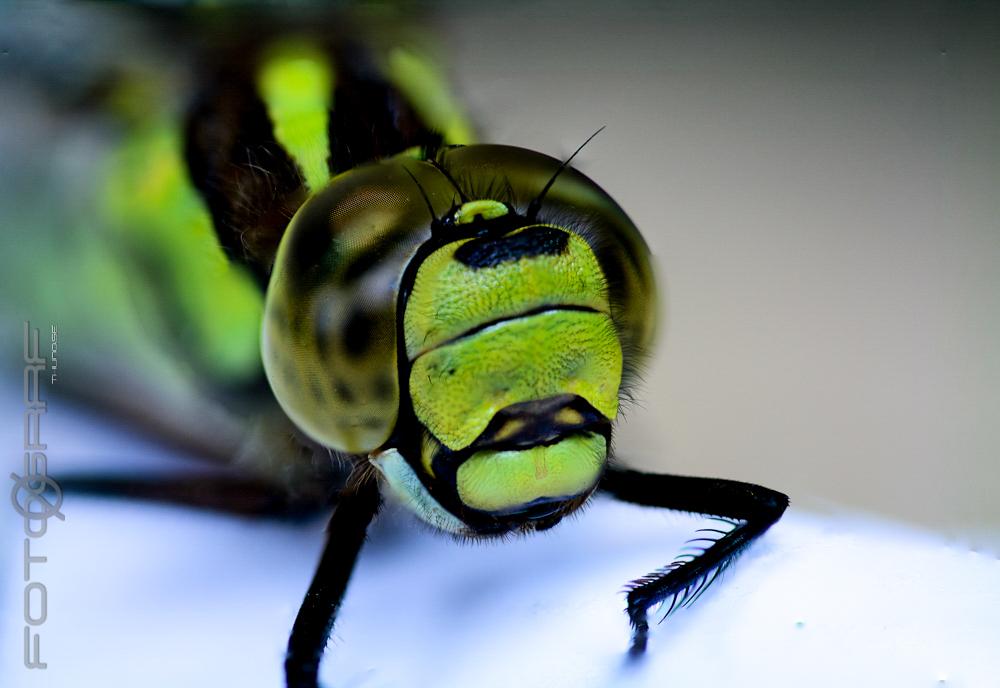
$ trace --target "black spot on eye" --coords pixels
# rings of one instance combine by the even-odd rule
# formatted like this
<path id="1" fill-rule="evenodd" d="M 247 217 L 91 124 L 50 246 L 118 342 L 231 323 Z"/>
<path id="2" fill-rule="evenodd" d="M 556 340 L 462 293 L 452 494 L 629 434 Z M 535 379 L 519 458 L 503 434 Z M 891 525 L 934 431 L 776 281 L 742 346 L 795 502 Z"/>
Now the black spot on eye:
<path id="1" fill-rule="evenodd" d="M 343 401 L 349 404 L 355 402 L 355 397 L 349 385 L 339 382 L 334 382 L 333 388 L 336 395 Z"/>
<path id="2" fill-rule="evenodd" d="M 377 399 L 381 401 L 387 401 L 391 400 L 395 392 L 395 388 L 391 379 L 387 376 L 381 374 L 374 382 L 373 390 Z"/>
<path id="3" fill-rule="evenodd" d="M 566 251 L 569 237 L 566 232 L 550 227 L 532 227 L 515 234 L 497 238 L 483 238 L 471 240 L 458 248 L 455 252 L 455 258 L 469 267 L 475 269 L 494 267 L 506 262 L 512 262 L 522 258 L 544 255 L 558 255 Z"/>
<path id="4" fill-rule="evenodd" d="M 290 242 L 289 259 L 287 265 L 287 275 L 290 287 L 303 291 L 320 281 L 324 275 L 331 273 L 336 266 L 338 254 L 330 226 L 329 209 L 325 204 L 316 203 L 311 206 L 304 208 L 296 222 L 295 234 Z"/>
<path id="5" fill-rule="evenodd" d="M 347 354 L 352 357 L 358 358 L 367 351 L 373 340 L 376 323 L 372 317 L 363 311 L 354 310 L 345 323 L 343 335 L 343 343 Z"/>
<path id="6" fill-rule="evenodd" d="M 343 272 L 342 279 L 345 284 L 351 284 L 369 272 L 383 260 L 388 252 L 386 244 L 378 241 L 375 245 L 355 256 L 350 264 L 346 265 Z"/>

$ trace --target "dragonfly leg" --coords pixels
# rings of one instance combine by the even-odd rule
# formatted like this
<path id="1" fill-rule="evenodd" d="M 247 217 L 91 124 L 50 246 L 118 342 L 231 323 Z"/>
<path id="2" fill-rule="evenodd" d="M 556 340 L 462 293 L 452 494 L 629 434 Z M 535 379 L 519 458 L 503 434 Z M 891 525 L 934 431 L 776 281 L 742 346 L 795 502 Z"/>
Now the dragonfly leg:
<path id="1" fill-rule="evenodd" d="M 337 506 L 327 527 L 327 542 L 315 574 L 297 615 L 288 643 L 285 666 L 287 688 L 316 688 L 320 660 L 332 630 L 343 597 L 370 524 L 379 510 L 381 500 L 376 482 L 370 474 L 367 480 L 356 483 L 349 481 L 348 486 L 340 495 Z"/>
<path id="2" fill-rule="evenodd" d="M 323 489 L 313 485 L 308 492 L 291 492 L 283 486 L 257 478 L 221 473 L 199 473 L 144 476 L 124 476 L 116 474 L 85 474 L 61 476 L 58 482 L 64 492 L 99 496 L 142 500 L 212 510 L 236 515 L 287 519 L 308 518 L 333 505 L 336 499 L 335 485 Z"/>
<path id="3" fill-rule="evenodd" d="M 688 541 L 694 548 L 688 548 L 671 563 L 627 584 L 627 610 L 633 630 L 631 654 L 638 655 L 645 651 L 648 635 L 648 612 L 651 607 L 670 600 L 665 616 L 679 608 L 690 604 L 763 533 L 780 518 L 788 505 L 787 495 L 753 484 L 729 480 L 646 473 L 610 467 L 602 481 L 601 489 L 618 499 L 636 504 L 711 515 L 721 527 L 705 528 L 698 532 L 707 536 Z"/>

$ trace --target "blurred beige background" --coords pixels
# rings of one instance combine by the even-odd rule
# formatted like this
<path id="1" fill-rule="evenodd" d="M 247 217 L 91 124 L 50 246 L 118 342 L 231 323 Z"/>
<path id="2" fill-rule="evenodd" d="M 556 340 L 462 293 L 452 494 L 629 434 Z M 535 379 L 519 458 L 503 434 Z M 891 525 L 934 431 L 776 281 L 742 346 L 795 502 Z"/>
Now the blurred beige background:
<path id="1" fill-rule="evenodd" d="M 619 457 L 647 468 L 751 480 L 789 492 L 795 505 L 824 509 L 831 501 L 933 527 L 974 547 L 1000 547 L 1000 55 L 1000 11 L 950 3 L 914 3 L 896 8 L 804 7 L 793 2 L 761 7 L 693 2 L 626 9 L 557 7 L 517 4 L 457 12 L 442 25 L 462 92 L 490 139 L 565 155 L 602 124 L 609 127 L 580 155 L 579 166 L 614 195 L 645 233 L 657 260 L 666 299 L 661 339 L 635 407 L 619 430 Z"/>

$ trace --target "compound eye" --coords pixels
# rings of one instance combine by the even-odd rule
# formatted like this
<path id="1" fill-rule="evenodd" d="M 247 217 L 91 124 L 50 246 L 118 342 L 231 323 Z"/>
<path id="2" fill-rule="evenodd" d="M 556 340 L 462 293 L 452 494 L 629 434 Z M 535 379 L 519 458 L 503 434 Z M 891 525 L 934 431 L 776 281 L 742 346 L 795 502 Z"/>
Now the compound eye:
<path id="1" fill-rule="evenodd" d="M 397 358 L 397 303 L 402 276 L 420 246 L 430 238 L 432 218 L 419 192 L 423 189 L 436 212 L 442 214 L 453 205 L 453 191 L 432 167 L 404 157 L 351 170 L 337 177 L 299 208 L 281 242 L 267 290 L 262 338 L 263 359 L 268 379 L 279 403 L 296 425 L 314 440 L 345 453 L 362 454 L 376 450 L 388 440 L 397 422 L 400 392 Z"/>

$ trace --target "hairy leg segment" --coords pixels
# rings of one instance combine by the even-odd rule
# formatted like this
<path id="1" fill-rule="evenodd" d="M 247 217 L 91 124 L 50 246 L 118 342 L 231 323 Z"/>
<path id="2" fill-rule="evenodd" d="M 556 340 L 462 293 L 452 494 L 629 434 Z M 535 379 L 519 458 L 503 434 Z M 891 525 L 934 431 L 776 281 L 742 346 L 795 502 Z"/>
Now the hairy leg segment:
<path id="1" fill-rule="evenodd" d="M 699 529 L 700 536 L 690 541 L 696 551 L 681 554 L 671 563 L 627 584 L 627 612 L 634 632 L 630 652 L 634 657 L 645 652 L 649 632 L 648 611 L 652 606 L 671 600 L 665 616 L 681 607 L 689 605 L 760 536 L 781 517 L 789 503 L 787 495 L 758 485 L 729 480 L 646 473 L 609 467 L 601 483 L 602 490 L 620 500 L 640 505 L 711 515 L 724 527 Z"/>

